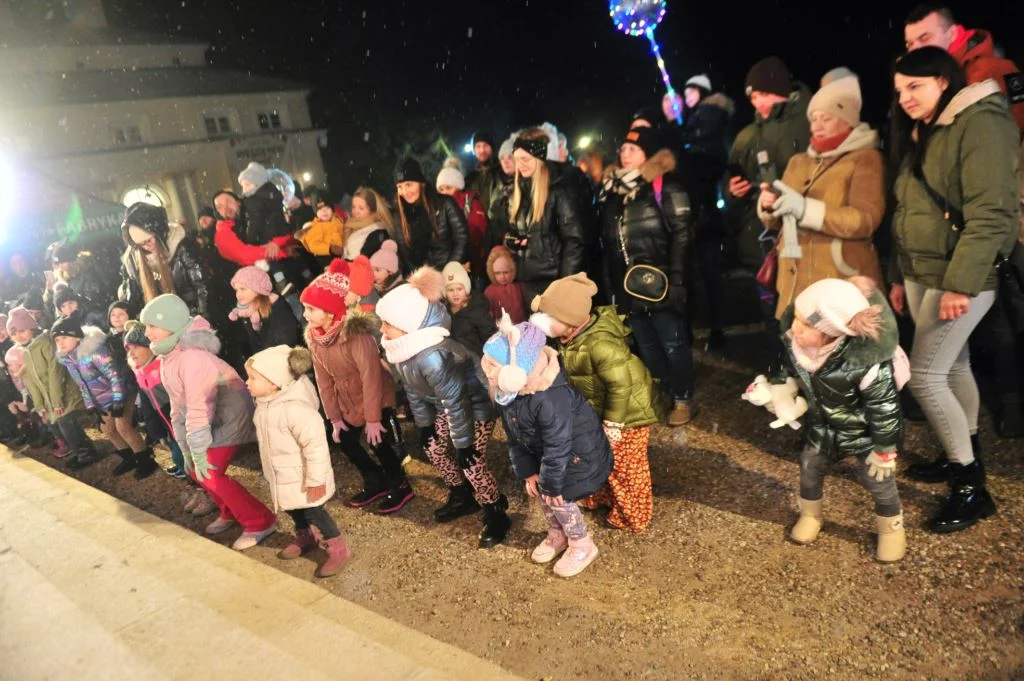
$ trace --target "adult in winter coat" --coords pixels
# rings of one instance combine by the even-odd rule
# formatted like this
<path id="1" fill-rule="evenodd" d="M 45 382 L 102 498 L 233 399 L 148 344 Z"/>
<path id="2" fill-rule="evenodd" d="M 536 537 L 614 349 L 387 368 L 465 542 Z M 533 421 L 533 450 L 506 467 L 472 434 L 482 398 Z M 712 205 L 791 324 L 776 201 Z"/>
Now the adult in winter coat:
<path id="1" fill-rule="evenodd" d="M 689 422 L 693 415 L 694 376 L 687 309 L 687 272 L 693 235 L 693 216 L 688 193 L 671 174 L 675 167 L 674 155 L 667 149 L 660 149 L 657 133 L 651 128 L 630 129 L 620 150 L 620 167 L 610 173 L 602 190 L 600 202 L 600 223 L 605 247 L 608 276 L 618 306 L 627 315 L 642 358 L 663 389 L 670 392 L 675 405 L 667 420 L 670 425 L 677 426 Z M 667 290 L 628 293 L 624 284 L 627 272 L 636 264 L 658 269 L 667 280 Z"/>
<path id="2" fill-rule="evenodd" d="M 244 531 L 232 546 L 238 550 L 249 549 L 276 531 L 276 516 L 235 480 L 227 476 L 227 468 L 242 446 L 256 440 L 253 422 L 253 402 L 237 372 L 216 356 L 221 346 L 217 336 L 205 319 L 191 316 L 186 303 L 175 295 L 165 294 L 148 303 L 140 315 L 153 351 L 162 358 L 161 372 L 163 383 L 171 402 L 171 422 L 175 439 L 181 447 L 187 471 L 212 496 L 220 511 L 219 517 L 205 528 L 206 534 L 217 535 L 238 522 Z"/>
<path id="3" fill-rule="evenodd" d="M 505 244 L 515 256 L 519 279 L 523 284 L 528 299 L 541 292 L 552 281 L 579 271 L 584 267 L 585 227 L 580 210 L 580 200 L 556 163 L 546 162 L 549 138 L 546 132 L 538 128 L 524 131 L 515 139 L 513 156 L 516 164 L 516 178 L 508 211 L 509 231 L 505 237 Z"/>
<path id="4" fill-rule="evenodd" d="M 173 293 L 184 299 L 193 313 L 205 315 L 208 309 L 208 273 L 204 271 L 199 250 L 194 238 L 186 234 L 184 227 L 177 223 L 169 224 L 165 209 L 138 201 L 127 209 L 121 230 L 126 249 L 121 258 L 121 284 L 119 288 L 119 299 L 126 302 L 132 315 L 137 314 L 147 302 L 164 293 Z"/>
<path id="5" fill-rule="evenodd" d="M 104 326 L 107 302 L 116 298 L 116 286 L 104 274 L 104 269 L 94 255 L 80 254 L 78 247 L 65 241 L 51 245 L 51 253 L 55 282 L 43 298 L 54 303 L 60 290 L 65 287 L 77 297 L 80 315 L 85 323 L 99 327 Z M 59 305 L 55 305 L 59 317 Z"/>
<path id="6" fill-rule="evenodd" d="M 375 190 L 369 187 L 361 186 L 353 193 L 351 207 L 351 216 L 345 221 L 343 258 L 353 262 L 360 254 L 370 258 L 379 250 L 385 240 L 392 239 L 393 227 L 393 220 L 385 199 Z"/>
<path id="7" fill-rule="evenodd" d="M 810 137 L 806 109 L 810 94 L 806 85 L 792 82 L 788 68 L 778 57 L 768 57 L 753 66 L 746 78 L 746 94 L 755 110 L 755 119 L 736 136 L 729 154 L 723 194 L 727 203 L 733 228 L 738 232 L 740 256 L 744 264 L 754 269 L 759 266 L 765 254 L 756 239 L 764 229 L 755 211 L 760 177 L 758 155 L 762 150 L 777 173 L 786 168 L 790 157 L 807 149 Z M 774 305 L 766 311 L 766 319 L 774 319 Z"/>
<path id="8" fill-rule="evenodd" d="M 825 76 L 827 83 L 812 98 L 807 108 L 813 137 L 807 151 L 791 157 L 781 181 L 772 186 L 762 185 L 757 213 L 766 227 L 781 232 L 776 289 L 778 294 L 776 317 L 780 317 L 802 291 L 817 280 L 864 275 L 881 287 L 882 280 L 878 257 L 871 239 L 885 214 L 886 196 L 884 160 L 878 149 L 878 134 L 865 123 L 860 123 L 861 95 L 858 77 L 847 71 L 840 77 Z M 784 224 L 783 216 L 790 216 L 791 220 Z"/>
<path id="9" fill-rule="evenodd" d="M 996 82 L 990 81 L 968 86 L 962 70 L 953 58 L 941 48 L 926 47 L 907 54 L 896 63 L 894 80 L 897 96 L 893 105 L 892 154 L 899 167 L 894 191 L 896 200 L 892 231 L 896 247 L 892 273 L 897 283 L 892 286 L 889 297 L 897 313 L 909 311 L 916 325 L 911 360 L 911 388 L 941 443 L 945 455 L 929 465 L 910 467 L 909 477 L 929 481 L 949 480 L 951 495 L 930 528 L 941 533 L 960 530 L 995 512 L 995 507 L 985 488 L 984 470 L 977 457 L 978 391 L 969 365 L 968 337 L 995 301 L 997 283 L 996 258 L 1009 253 L 1017 237 L 1019 214 L 1017 167 L 1018 133 Z"/>
<path id="10" fill-rule="evenodd" d="M 419 163 L 409 156 L 400 161 L 396 170 L 396 180 L 397 192 L 395 202 L 398 214 L 397 239 L 404 272 L 408 273 L 424 265 L 429 265 L 440 271 L 449 261 L 467 263 L 469 256 L 469 230 L 465 215 L 451 197 L 439 195 L 427 181 Z"/>
<path id="11" fill-rule="evenodd" d="M 461 170 L 461 164 L 457 156 L 447 160 L 437 177 L 436 186 L 439 193 L 452 197 L 463 211 L 466 216 L 469 232 L 469 252 L 470 272 L 478 281 L 482 281 L 485 268 L 488 224 L 488 219 L 482 202 L 474 190 L 466 188 L 466 183 Z"/>
<path id="12" fill-rule="evenodd" d="M 491 205 L 492 197 L 499 187 L 499 175 L 501 167 L 495 153 L 499 150 L 495 143 L 495 138 L 491 133 L 482 131 L 474 134 L 473 139 L 473 151 L 478 165 L 465 177 L 465 187 L 474 192 L 485 209 Z"/>
<path id="13" fill-rule="evenodd" d="M 453 262 L 448 264 L 442 272 L 444 280 L 444 295 L 451 318 L 451 337 L 473 352 L 479 352 L 487 340 L 496 331 L 495 322 L 491 315 L 488 303 L 483 296 L 473 290 L 469 274 L 461 264 Z"/>

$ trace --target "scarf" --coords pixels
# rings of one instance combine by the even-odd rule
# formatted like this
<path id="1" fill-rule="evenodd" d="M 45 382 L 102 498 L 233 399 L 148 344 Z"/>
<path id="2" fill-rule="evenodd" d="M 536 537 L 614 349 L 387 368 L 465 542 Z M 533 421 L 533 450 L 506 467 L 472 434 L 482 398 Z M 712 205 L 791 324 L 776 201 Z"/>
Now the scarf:
<path id="1" fill-rule="evenodd" d="M 816 152 L 820 154 L 835 150 L 853 133 L 853 128 L 849 131 L 823 139 L 819 139 L 814 137 L 811 138 L 811 146 Z"/>
<path id="2" fill-rule="evenodd" d="M 819 348 L 810 348 L 799 345 L 794 335 L 790 334 L 791 347 L 795 358 L 798 364 L 807 371 L 813 374 L 823 366 L 842 341 L 847 337 L 844 336 L 836 339 L 830 343 Z"/>
<path id="3" fill-rule="evenodd" d="M 617 168 L 608 177 L 603 184 L 601 192 L 601 201 L 609 194 L 614 193 L 626 197 L 624 203 L 629 203 L 635 198 L 637 191 L 647 182 L 643 177 L 640 169 L 631 169 Z"/>
<path id="4" fill-rule="evenodd" d="M 384 339 L 380 342 L 390 363 L 395 364 L 400 364 L 410 359 L 422 351 L 439 344 L 451 334 L 447 329 L 437 326 L 432 326 L 417 330 L 393 340 Z"/>
<path id="5" fill-rule="evenodd" d="M 242 318 L 247 319 L 250 323 L 254 331 L 259 331 L 262 324 L 262 320 L 257 306 L 250 304 L 243 306 L 236 306 L 229 314 L 230 321 L 236 321 Z"/>
<path id="6" fill-rule="evenodd" d="M 319 328 L 312 329 L 310 336 L 319 346 L 326 347 L 332 345 L 335 340 L 339 335 L 343 327 L 344 318 L 340 318 L 335 320 L 326 330 Z"/>

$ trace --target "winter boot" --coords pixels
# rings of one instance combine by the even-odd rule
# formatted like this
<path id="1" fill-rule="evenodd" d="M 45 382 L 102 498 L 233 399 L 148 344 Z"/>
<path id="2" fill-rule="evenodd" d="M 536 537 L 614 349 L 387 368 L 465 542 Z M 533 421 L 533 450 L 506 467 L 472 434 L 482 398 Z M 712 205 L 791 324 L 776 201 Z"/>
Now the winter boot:
<path id="1" fill-rule="evenodd" d="M 98 451 L 93 448 L 84 448 L 77 451 L 74 456 L 69 456 L 69 461 L 67 465 L 68 469 L 75 471 L 81 470 L 97 462 L 102 458 Z"/>
<path id="2" fill-rule="evenodd" d="M 18 428 L 18 430 L 8 439 L 3 443 L 13 450 L 30 444 L 33 439 L 33 434 L 30 430 L 30 426 L 26 424 Z"/>
<path id="3" fill-rule="evenodd" d="M 547 535 L 543 541 L 535 548 L 531 555 L 531 560 L 536 563 L 541 564 L 545 564 L 551 561 L 559 554 L 567 549 L 568 545 L 568 538 L 562 530 L 557 530 L 549 528 Z"/>
<path id="4" fill-rule="evenodd" d="M 960 531 L 973 525 L 980 519 L 989 517 L 997 512 L 996 506 L 985 487 L 985 478 L 983 466 L 979 460 L 966 465 L 950 463 L 949 496 L 940 512 L 929 524 L 930 529 L 937 533 L 950 533 Z"/>
<path id="5" fill-rule="evenodd" d="M 468 482 L 449 489 L 448 500 L 444 505 L 434 511 L 434 517 L 437 522 L 444 523 L 452 521 L 460 517 L 476 513 L 480 508 L 474 497 L 473 489 Z"/>
<path id="6" fill-rule="evenodd" d="M 491 504 L 483 504 L 484 514 L 484 526 L 479 536 L 478 548 L 492 548 L 504 540 L 511 525 L 511 521 L 506 512 L 508 505 L 508 499 L 502 494 L 498 501 Z"/>
<path id="7" fill-rule="evenodd" d="M 817 539 L 822 525 L 822 500 L 809 500 L 801 498 L 798 501 L 799 517 L 790 534 L 792 540 L 800 544 L 809 544 Z"/>
<path id="8" fill-rule="evenodd" d="M 1015 393 L 1009 393 L 1002 396 L 997 430 L 1000 437 L 1010 439 L 1024 436 L 1024 413 L 1020 396 Z"/>
<path id="9" fill-rule="evenodd" d="M 386 496 L 388 491 L 383 479 L 383 475 L 377 471 L 367 473 L 363 474 L 364 485 L 362 490 L 361 490 L 344 503 L 348 506 L 355 508 L 362 508 Z"/>
<path id="10" fill-rule="evenodd" d="M 555 575 L 565 578 L 569 578 L 578 575 L 598 556 L 598 549 L 589 534 L 583 538 L 578 540 L 568 539 L 568 549 L 556 563 L 553 570 Z"/>
<path id="11" fill-rule="evenodd" d="M 60 439 L 56 439 L 55 443 L 55 447 L 51 454 L 58 459 L 62 459 L 73 454 L 73 451 L 69 448 L 64 440 Z"/>
<path id="12" fill-rule="evenodd" d="M 136 454 L 130 449 L 119 449 L 114 452 L 121 460 L 112 471 L 112 475 L 116 477 L 124 474 L 134 469 L 137 463 Z"/>
<path id="13" fill-rule="evenodd" d="M 671 427 L 678 427 L 689 423 L 696 414 L 698 409 L 689 401 L 675 400 L 674 405 L 667 418 L 667 425 Z"/>
<path id="14" fill-rule="evenodd" d="M 58 443 L 53 436 L 49 429 L 34 422 L 30 422 L 28 426 L 30 437 L 28 445 L 34 448 L 51 447 L 56 447 Z"/>
<path id="15" fill-rule="evenodd" d="M 896 516 L 888 517 L 876 516 L 876 523 L 878 534 L 878 539 L 876 553 L 876 559 L 880 562 L 896 562 L 902 559 L 906 552 L 906 536 L 903 521 L 903 513 Z"/>
<path id="16" fill-rule="evenodd" d="M 195 502 L 189 512 L 196 517 L 200 517 L 219 510 L 218 506 L 206 490 L 199 489 L 195 495 Z"/>
<path id="17" fill-rule="evenodd" d="M 324 578 L 332 576 L 339 572 L 351 557 L 352 553 L 346 542 L 345 537 L 342 535 L 326 541 L 326 548 L 328 555 L 328 559 L 316 571 L 315 576 L 319 578 Z"/>
<path id="18" fill-rule="evenodd" d="M 403 479 L 399 484 L 393 485 L 379 505 L 377 511 L 379 514 L 386 515 L 400 511 L 415 495 L 408 481 Z"/>
<path id="19" fill-rule="evenodd" d="M 148 448 L 143 451 L 136 454 L 136 463 L 135 470 L 133 475 L 136 480 L 142 480 L 150 475 L 158 469 L 158 465 L 154 459 L 152 448 Z"/>
<path id="20" fill-rule="evenodd" d="M 297 530 L 295 537 L 292 542 L 278 553 L 277 557 L 284 560 L 290 560 L 295 559 L 317 548 L 319 544 L 318 539 L 312 527 L 305 529 Z"/>

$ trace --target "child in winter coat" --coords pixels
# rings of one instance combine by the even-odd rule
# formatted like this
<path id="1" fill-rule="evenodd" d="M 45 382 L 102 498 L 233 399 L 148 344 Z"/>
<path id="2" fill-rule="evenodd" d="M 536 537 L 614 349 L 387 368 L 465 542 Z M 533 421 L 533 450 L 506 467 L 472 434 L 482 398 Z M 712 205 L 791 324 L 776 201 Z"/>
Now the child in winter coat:
<path id="1" fill-rule="evenodd" d="M 474 190 L 465 188 L 465 179 L 459 158 L 452 157 L 446 160 L 436 179 L 436 188 L 440 194 L 451 196 L 462 210 L 465 215 L 469 230 L 469 262 L 475 278 L 481 276 L 485 263 L 486 255 L 484 244 L 488 226 L 488 219 L 485 207 Z"/>
<path id="2" fill-rule="evenodd" d="M 110 349 L 106 335 L 94 327 L 83 328 L 77 316 L 58 318 L 50 331 L 56 346 L 59 361 L 67 370 L 79 389 L 86 408 L 99 413 L 99 428 L 112 444 L 121 461 L 113 470 L 112 475 L 118 476 L 134 470 L 135 480 L 145 479 L 157 469 L 152 450 L 146 446 L 133 421 L 136 393 L 136 386 L 127 366 L 117 364 Z"/>
<path id="3" fill-rule="evenodd" d="M 230 283 L 236 294 L 237 305 L 229 314 L 229 320 L 234 321 L 242 320 L 248 336 L 251 354 L 279 345 L 296 345 L 301 335 L 297 320 L 286 302 L 273 291 L 271 280 L 266 271 L 255 266 L 248 266 L 239 269 L 232 278 Z"/>
<path id="4" fill-rule="evenodd" d="M 170 419 L 174 438 L 182 449 L 186 470 L 211 496 L 220 510 L 220 516 L 205 528 L 207 534 L 216 535 L 230 528 L 236 521 L 242 525 L 243 532 L 233 545 L 236 550 L 244 550 L 256 545 L 276 530 L 276 516 L 236 481 L 227 476 L 227 468 L 242 446 L 256 439 L 252 418 L 254 406 L 239 375 L 226 363 L 216 356 L 221 344 L 207 321 L 200 316 L 190 317 L 188 305 L 175 294 L 163 294 L 149 302 L 139 315 L 154 353 L 161 357 L 161 378 L 170 400 Z"/>
<path id="5" fill-rule="evenodd" d="M 375 315 L 348 306 L 346 302 L 350 293 L 350 281 L 346 273 L 348 265 L 343 260 L 335 260 L 327 272 L 317 278 L 303 291 L 301 298 L 308 323 L 305 340 L 309 349 L 324 412 L 332 425 L 332 439 L 341 446 L 347 458 L 359 471 L 363 479 L 363 489 L 345 503 L 351 507 L 362 508 L 380 500 L 377 511 L 386 515 L 398 511 L 415 496 L 402 470 L 403 446 L 395 413 L 395 389 L 392 377 L 380 359 L 378 346 L 379 320 Z M 361 441 L 364 429 L 367 442 L 377 461 L 373 460 L 363 448 Z"/>
<path id="6" fill-rule="evenodd" d="M 468 349 L 476 353 L 481 351 L 485 342 L 492 336 L 496 329 L 495 322 L 491 317 L 486 301 L 477 293 L 473 293 L 469 275 L 461 263 L 453 262 L 447 264 L 442 272 L 444 280 L 444 295 L 451 318 L 451 338 L 461 343 Z"/>
<path id="7" fill-rule="evenodd" d="M 122 301 L 116 301 L 109 306 L 107 315 L 109 324 L 109 331 L 108 336 L 110 349 L 114 356 L 115 362 L 118 366 L 127 366 L 127 356 L 123 342 L 126 325 L 131 318 L 128 304 Z"/>
<path id="8" fill-rule="evenodd" d="M 360 255 L 348 263 L 349 270 L 348 275 L 350 286 L 348 297 L 346 303 L 349 308 L 358 307 L 365 312 L 374 312 L 376 305 L 380 298 L 380 294 L 375 287 L 375 278 L 370 259 L 366 256 Z"/>
<path id="9" fill-rule="evenodd" d="M 40 330 L 34 316 L 25 308 L 14 308 L 8 315 L 8 332 L 14 341 L 25 348 L 25 369 L 22 375 L 32 401 L 33 409 L 49 427 L 55 438 L 63 440 L 67 447 L 62 453 L 59 449 L 55 454 L 67 454 L 69 470 L 79 470 L 96 462 L 100 457 L 94 445 L 76 419 L 84 408 L 82 396 L 67 370 L 57 359 L 57 349 L 48 330 Z"/>
<path id="10" fill-rule="evenodd" d="M 317 529 L 326 543 L 328 558 L 317 570 L 316 577 L 328 577 L 337 573 L 351 557 L 351 549 L 324 505 L 335 495 L 335 483 L 327 440 L 320 416 L 316 390 L 307 376 L 312 361 L 309 351 L 304 348 L 277 346 L 257 353 L 246 362 L 247 386 L 256 402 L 254 417 L 264 475 L 269 483 L 275 511 L 284 509 L 296 524 L 296 537 L 278 556 L 283 559 L 294 559 L 318 547 Z"/>
<path id="11" fill-rule="evenodd" d="M 597 494 L 579 502 L 586 508 L 611 507 L 607 519 L 610 526 L 639 533 L 647 528 L 653 513 L 653 494 L 648 452 L 651 425 L 659 422 L 662 405 L 650 373 L 642 360 L 631 352 L 627 340 L 630 333 L 613 305 L 592 310 L 592 297 L 597 291 L 596 285 L 582 273 L 554 281 L 534 302 L 531 322 L 542 328 L 549 337 L 556 339 L 569 384 L 583 395 L 603 421 L 603 427 L 614 453 L 614 468 L 606 486 Z"/>
<path id="12" fill-rule="evenodd" d="M 527 310 L 524 291 L 522 284 L 516 281 L 516 269 L 515 260 L 510 250 L 504 246 L 495 246 L 489 254 L 486 267 L 488 277 L 491 282 L 484 291 L 484 296 L 488 302 L 492 318 L 496 321 L 502 317 L 502 310 L 508 313 L 512 321 L 517 324 L 527 320 Z"/>
<path id="13" fill-rule="evenodd" d="M 598 550 L 589 534 L 576 500 L 591 495 L 604 486 L 613 467 L 613 454 L 597 414 L 582 396 L 571 388 L 560 368 L 557 353 L 545 345 L 546 337 L 541 329 L 530 323 L 513 324 L 507 314 L 499 324 L 499 331 L 485 344 L 482 365 L 495 401 L 499 404 L 509 445 L 509 454 L 516 476 L 525 481 L 527 495 L 536 497 L 549 526 L 547 538 L 532 552 L 532 561 L 547 564 L 560 553 L 566 551 L 554 568 L 555 575 L 571 578 L 583 571 L 598 556 Z"/>
<path id="14" fill-rule="evenodd" d="M 377 314 L 382 320 L 383 347 L 389 362 L 394 364 L 405 388 L 416 424 L 421 430 L 420 441 L 427 456 L 438 470 L 449 491 L 448 501 L 434 513 L 435 521 L 446 522 L 473 513 L 480 507 L 474 497 L 484 506 L 484 527 L 479 537 L 480 548 L 491 548 L 504 540 L 510 525 L 506 512 L 507 502 L 486 462 L 485 453 L 496 415 L 486 389 L 486 379 L 480 371 L 479 356 L 449 338 L 450 319 L 442 302 L 443 280 L 440 272 L 430 267 L 422 267 L 411 275 L 408 281 L 385 295 L 377 306 Z M 456 454 L 452 458 L 452 443 Z"/>
<path id="15" fill-rule="evenodd" d="M 876 557 L 881 562 L 896 562 L 905 555 L 906 543 L 901 506 L 894 475 L 903 432 L 899 390 L 909 377 L 909 361 L 899 348 L 896 321 L 886 301 L 869 278 L 859 276 L 850 280 L 822 279 L 803 290 L 781 319 L 785 351 L 781 368 L 773 374 L 773 398 L 788 374 L 795 378 L 808 403 L 805 444 L 801 457 L 799 518 L 791 533 L 792 540 L 805 545 L 817 539 L 822 523 L 822 500 L 825 474 L 833 461 L 853 455 L 858 458 L 858 478 L 874 499 L 878 537 Z"/>
<path id="16" fill-rule="evenodd" d="M 335 256 L 341 256 L 343 252 L 343 236 L 344 224 L 340 217 L 335 213 L 332 201 L 325 194 L 317 194 L 315 207 L 316 215 L 312 221 L 305 224 L 300 231 L 295 233 L 295 238 L 300 241 L 304 248 L 315 257 L 317 264 L 322 268 L 326 267 Z"/>
<path id="17" fill-rule="evenodd" d="M 7 409 L 16 423 L 16 433 L 3 442 L 12 448 L 27 445 L 34 447 L 41 447 L 54 443 L 49 429 L 43 427 L 38 415 L 31 410 L 31 399 L 23 379 L 26 349 L 14 343 L 6 352 L 3 359 L 5 370 L 11 382 L 12 390 L 5 397 Z M 63 442 L 59 442 L 60 449 L 66 449 Z M 0 316 L 6 318 L 6 314 Z"/>
<path id="18" fill-rule="evenodd" d="M 374 277 L 374 286 L 378 293 L 382 296 L 401 285 L 404 281 L 399 263 L 397 242 L 389 239 L 383 242 L 380 249 L 369 258 Z"/>

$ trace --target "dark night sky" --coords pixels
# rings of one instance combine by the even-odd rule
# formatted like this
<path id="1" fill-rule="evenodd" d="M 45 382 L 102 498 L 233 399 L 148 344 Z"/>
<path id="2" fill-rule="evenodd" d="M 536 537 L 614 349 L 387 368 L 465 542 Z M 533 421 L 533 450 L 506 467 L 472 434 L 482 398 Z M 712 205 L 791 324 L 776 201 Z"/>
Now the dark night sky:
<path id="1" fill-rule="evenodd" d="M 458 151 L 475 128 L 490 128 L 501 137 L 522 126 L 550 119 L 574 141 L 580 133 L 602 132 L 609 150 L 638 106 L 660 102 L 661 80 L 646 40 L 621 34 L 611 25 L 605 0 L 402 0 L 303 2 L 160 0 L 106 0 L 110 23 L 173 36 L 188 36 L 213 43 L 208 57 L 213 65 L 293 78 L 314 84 L 311 106 L 315 124 L 329 128 L 331 145 L 324 157 L 330 176 L 347 191 L 367 178 L 383 190 L 391 184 L 390 168 L 403 146 L 425 156 L 439 133 Z M 762 3 L 668 0 L 668 14 L 656 33 L 676 88 L 694 73 L 707 72 L 715 85 L 740 102 L 737 124 L 746 124 L 752 115 L 742 96 L 744 73 L 755 60 L 772 53 L 783 57 L 797 78 L 813 87 L 824 72 L 842 63 L 860 73 L 865 96 L 865 118 L 875 124 L 883 122 L 889 98 L 888 71 L 892 58 L 902 50 L 902 20 L 913 2 L 860 3 L 771 1 Z M 961 23 L 990 30 L 1019 64 L 1024 58 L 1024 41 L 1016 39 L 1024 22 L 1023 3 L 988 1 L 955 4 Z"/>

